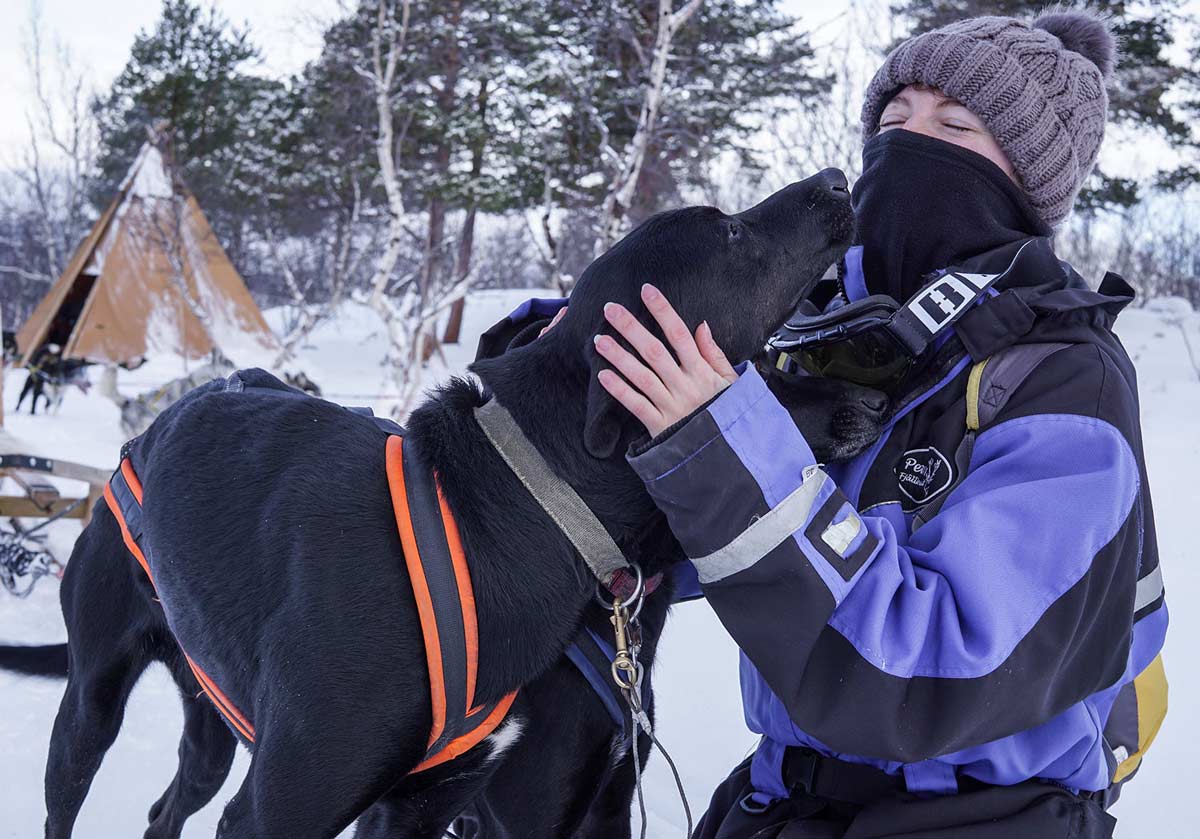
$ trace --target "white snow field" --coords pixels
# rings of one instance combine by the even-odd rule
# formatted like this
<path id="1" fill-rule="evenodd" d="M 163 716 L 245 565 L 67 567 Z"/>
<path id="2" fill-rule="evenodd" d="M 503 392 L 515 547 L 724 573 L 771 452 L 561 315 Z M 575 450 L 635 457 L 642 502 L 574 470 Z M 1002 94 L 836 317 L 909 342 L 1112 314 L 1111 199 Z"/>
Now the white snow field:
<path id="1" fill-rule="evenodd" d="M 1200 747 L 1200 672 L 1195 665 L 1194 643 L 1200 643 L 1200 563 L 1195 562 L 1193 526 L 1200 496 L 1196 489 L 1200 466 L 1200 317 L 1181 303 L 1125 312 L 1117 328 L 1139 368 L 1143 421 L 1164 575 L 1174 613 L 1165 656 L 1171 687 L 1171 710 L 1153 749 L 1116 808 L 1121 839 L 1198 835 L 1192 810 L 1197 751 Z M 702 812 L 713 787 L 753 746 L 755 739 L 743 724 L 738 689 L 736 649 L 705 602 L 679 605 L 668 625 L 654 679 L 658 700 L 658 734 L 678 762 L 695 814 Z M 76 836 L 132 839 L 144 831 L 147 810 L 173 777 L 182 717 L 173 684 L 157 665 L 141 680 L 128 705 L 124 728 L 97 776 L 78 823 Z M 48 737 L 63 685 L 57 682 L 0 673 L 0 839 L 30 839 L 41 835 L 44 816 L 42 781 Z M 38 451 L 107 468 L 113 467 L 122 441 L 116 409 L 96 393 L 68 392 L 58 414 L 47 417 L 11 413 L 24 375 L 11 371 L 5 385 L 6 430 Z M 302 366 L 333 400 L 371 406 L 384 387 L 380 366 L 385 341 L 373 313 L 349 304 L 336 320 L 319 329 L 302 355 Z M 65 639 L 54 579 L 47 579 L 23 602 L 0 591 L 0 643 L 51 643 Z M 476 335 L 526 297 L 547 292 L 506 291 L 473 293 L 467 305 L 464 344 L 449 348 L 443 376 L 461 370 L 473 354 Z M 646 785 L 651 837 L 683 836 L 683 813 L 663 760 L 652 757 Z M 224 802 L 234 794 L 248 763 L 243 751 L 219 796 L 188 823 L 185 838 L 212 837 Z M 149 368 L 126 375 L 121 388 L 132 395 L 182 373 L 182 362 L 161 359 Z M 64 558 L 79 528 L 71 523 L 55 525 L 54 544 Z"/>

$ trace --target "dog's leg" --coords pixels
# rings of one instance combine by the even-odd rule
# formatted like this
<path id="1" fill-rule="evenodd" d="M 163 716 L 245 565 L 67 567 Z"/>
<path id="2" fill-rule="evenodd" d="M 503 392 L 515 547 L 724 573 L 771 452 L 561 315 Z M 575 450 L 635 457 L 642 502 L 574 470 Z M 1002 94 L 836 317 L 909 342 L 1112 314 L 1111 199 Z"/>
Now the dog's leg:
<path id="1" fill-rule="evenodd" d="M 31 373 L 27 378 L 22 388 L 16 405 L 14 409 L 14 413 L 18 413 L 26 397 L 33 389 L 33 376 Z"/>
<path id="2" fill-rule="evenodd" d="M 361 816 L 355 826 L 354 839 L 442 839 L 455 819 L 468 807 L 488 780 L 491 767 L 476 760 L 471 767 L 458 771 L 449 768 L 436 777 L 417 782 L 410 778 L 399 784 L 382 797 Z M 456 835 L 461 839 L 507 839 L 509 834 L 485 829 L 481 831 L 477 812 L 463 823 L 464 831 Z"/>
<path id="3" fill-rule="evenodd" d="M 120 728 L 128 695 L 148 662 L 138 651 L 128 651 L 108 656 L 103 663 L 92 661 L 86 665 L 72 666 L 67 685 L 53 728 L 46 771 L 47 839 L 68 839 L 81 806 L 105 753 L 114 741 Z"/>
<path id="4" fill-rule="evenodd" d="M 379 726 L 380 715 L 361 705 L 353 709 L 335 699 L 303 714 L 313 719 L 310 725 L 298 725 L 286 715 L 273 727 L 269 718 L 260 723 L 250 768 L 238 792 L 228 804 L 218 825 L 217 839 L 260 839 L 264 837 L 288 837 L 292 839 L 331 839 L 338 835 L 420 761 L 425 745 L 418 725 L 396 726 L 393 719 Z M 358 691 L 345 686 L 347 696 L 371 696 L 370 692 Z M 353 732 L 344 724 L 357 713 Z"/>
<path id="5" fill-rule="evenodd" d="M 178 665 L 171 668 L 180 687 L 184 708 L 185 726 L 178 748 L 179 766 L 173 782 L 149 811 L 150 824 L 145 834 L 145 839 L 178 839 L 186 820 L 209 802 L 221 787 L 228 775 L 236 749 L 236 739 L 208 700 L 196 697 L 199 687 L 189 673 L 181 672 Z"/>
<path id="6" fill-rule="evenodd" d="M 635 789 L 634 769 L 631 758 L 627 755 L 613 771 L 589 808 L 586 819 L 576 835 L 577 839 L 628 839 L 632 836 L 631 819 Z"/>
<path id="7" fill-rule="evenodd" d="M 137 589 L 133 559 L 125 552 L 117 522 L 105 505 L 100 504 L 92 521 L 78 540 L 66 568 L 61 591 L 62 608 L 68 631 L 68 682 L 53 726 L 45 777 L 47 813 L 46 832 L 47 839 L 65 839 L 69 837 L 80 808 L 104 756 L 120 729 L 127 697 L 153 654 L 153 615 L 149 613 L 147 597 Z"/>

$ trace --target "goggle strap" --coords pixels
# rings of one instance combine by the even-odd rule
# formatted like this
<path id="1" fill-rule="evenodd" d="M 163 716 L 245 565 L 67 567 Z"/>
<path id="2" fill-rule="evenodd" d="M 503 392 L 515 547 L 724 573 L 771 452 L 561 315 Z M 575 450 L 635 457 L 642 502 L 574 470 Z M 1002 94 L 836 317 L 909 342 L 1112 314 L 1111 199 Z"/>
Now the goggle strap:
<path id="1" fill-rule="evenodd" d="M 1002 274 L 984 274 L 947 272 L 923 288 L 892 317 L 889 326 L 892 333 L 916 356 L 924 351 L 936 336 L 951 326 L 983 297 Z"/>

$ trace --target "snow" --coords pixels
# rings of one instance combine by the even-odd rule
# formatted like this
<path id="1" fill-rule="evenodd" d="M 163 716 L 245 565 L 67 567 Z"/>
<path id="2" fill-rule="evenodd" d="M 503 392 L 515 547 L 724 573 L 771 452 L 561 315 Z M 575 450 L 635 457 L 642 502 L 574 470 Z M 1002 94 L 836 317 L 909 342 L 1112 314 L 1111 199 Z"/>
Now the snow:
<path id="1" fill-rule="evenodd" d="M 129 177 L 133 178 L 129 191 L 130 196 L 145 199 L 172 199 L 173 189 L 161 152 L 148 142 L 143 147 L 137 159 L 131 168 Z"/>
<path id="2" fill-rule="evenodd" d="M 1194 830 L 1189 806 L 1195 747 L 1200 741 L 1200 678 L 1190 641 L 1200 641 L 1200 613 L 1185 607 L 1200 600 L 1200 564 L 1192 564 L 1193 541 L 1183 526 L 1196 511 L 1196 476 L 1200 469 L 1200 378 L 1187 346 L 1200 347 L 1200 316 L 1175 303 L 1124 313 L 1117 329 L 1139 369 L 1143 424 L 1168 601 L 1175 605 L 1165 656 L 1173 707 L 1149 756 L 1115 808 L 1120 839 L 1183 835 Z M 654 677 L 658 706 L 658 735 L 678 764 L 695 814 L 702 813 L 713 787 L 752 749 L 756 738 L 744 727 L 738 693 L 737 650 L 708 606 L 702 601 L 677 606 L 667 627 Z M 122 731 L 98 775 L 81 814 L 76 835 L 83 837 L 137 836 L 145 829 L 145 812 L 173 777 L 182 718 L 172 682 L 157 665 L 143 678 L 131 697 Z M 0 839 L 24 839 L 42 834 L 42 784 L 46 747 L 62 683 L 0 674 Z M 335 401 L 383 409 L 390 401 L 381 361 L 388 343 L 381 322 L 366 306 L 347 304 L 336 318 L 319 326 L 298 353 L 298 363 Z M 5 383 L 6 431 L 44 452 L 111 469 L 122 441 L 116 408 L 97 394 L 68 390 L 60 412 L 48 417 L 11 414 L 24 374 L 12 372 Z M 51 643 L 65 639 L 54 581 L 46 580 L 23 602 L 0 592 L 0 642 Z M 526 298 L 546 291 L 477 291 L 468 300 L 463 344 L 447 348 L 445 363 L 437 362 L 437 377 L 461 372 L 474 352 L 475 335 Z M 646 786 L 651 836 L 682 836 L 683 813 L 665 762 L 657 755 L 649 763 Z M 212 837 L 224 802 L 234 794 L 249 760 L 243 751 L 219 796 L 188 822 L 184 837 Z M 148 390 L 181 373 L 185 360 L 164 356 L 131 373 L 122 372 L 121 390 L 130 395 Z M 53 546 L 64 557 L 79 528 L 72 523 L 54 527 Z M 271 310 L 267 320 L 278 330 L 284 313 Z"/>

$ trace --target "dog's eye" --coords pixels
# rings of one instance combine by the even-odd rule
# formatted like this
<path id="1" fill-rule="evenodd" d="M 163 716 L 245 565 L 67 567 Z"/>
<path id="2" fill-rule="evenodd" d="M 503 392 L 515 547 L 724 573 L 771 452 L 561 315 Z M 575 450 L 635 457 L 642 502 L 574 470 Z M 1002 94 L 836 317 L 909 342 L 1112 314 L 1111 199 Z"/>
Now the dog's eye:
<path id="1" fill-rule="evenodd" d="M 744 234 L 744 229 L 742 225 L 736 222 L 731 222 L 726 225 L 727 229 L 727 236 L 729 240 L 736 240 L 741 238 Z"/>

